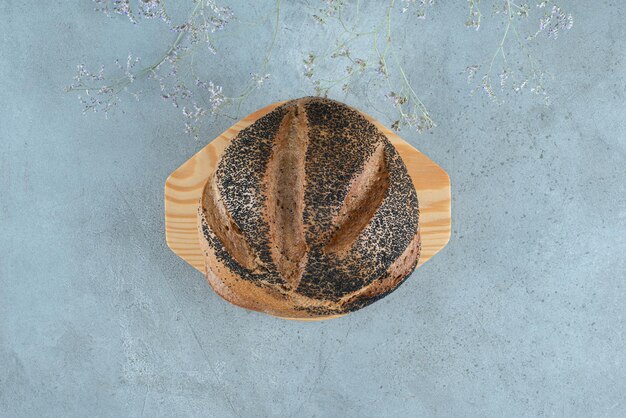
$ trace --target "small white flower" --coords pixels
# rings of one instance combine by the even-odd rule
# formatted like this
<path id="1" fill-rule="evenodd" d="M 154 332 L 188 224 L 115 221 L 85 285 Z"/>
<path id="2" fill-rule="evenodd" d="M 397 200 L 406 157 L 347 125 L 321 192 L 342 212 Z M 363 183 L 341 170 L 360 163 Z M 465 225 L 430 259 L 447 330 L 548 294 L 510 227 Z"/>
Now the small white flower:
<path id="1" fill-rule="evenodd" d="M 261 75 L 254 73 L 251 75 L 252 81 L 257 85 L 255 86 L 260 87 L 268 78 L 269 80 L 270 75 L 269 73 L 264 75 Z"/>

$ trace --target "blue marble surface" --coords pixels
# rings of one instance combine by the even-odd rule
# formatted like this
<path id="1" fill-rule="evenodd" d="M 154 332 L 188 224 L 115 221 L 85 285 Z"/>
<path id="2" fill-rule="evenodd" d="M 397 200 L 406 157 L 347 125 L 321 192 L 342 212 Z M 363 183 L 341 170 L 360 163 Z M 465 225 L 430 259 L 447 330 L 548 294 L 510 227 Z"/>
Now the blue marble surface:
<path id="1" fill-rule="evenodd" d="M 83 116 L 75 95 L 64 92 L 80 61 L 95 66 L 135 53 L 149 60 L 157 58 L 172 37 L 156 20 L 132 25 L 122 17 L 107 19 L 88 0 L 55 2 L 0 0 L 0 400 L 0 417 L 64 416 L 355 417 L 625 417 L 626 411 L 626 33 L 624 3 L 617 1 L 572 1 L 567 4 L 576 25 L 557 39 L 542 41 L 536 52 L 552 75 L 551 108 L 525 95 L 496 105 L 481 95 L 470 95 L 464 67 L 492 56 L 503 32 L 488 12 L 478 33 L 462 27 L 467 15 L 466 2 L 441 2 L 430 9 L 425 20 L 399 19 L 394 33 L 400 59 L 438 126 L 426 135 L 405 130 L 401 135 L 448 171 L 453 184 L 453 233 L 448 247 L 417 271 L 398 291 L 370 307 L 340 319 L 318 323 L 289 322 L 230 306 L 213 293 L 201 275 L 171 252 L 164 241 L 163 186 L 166 176 L 232 122 L 222 117 L 208 124 L 198 142 L 182 133 L 181 111 L 163 103 L 148 82 L 141 102 L 126 101 L 106 120 L 98 115 Z M 309 1 L 283 1 L 280 32 L 270 66 L 270 83 L 243 103 L 241 115 L 275 101 L 313 93 L 302 74 L 302 54 L 332 40 L 311 22 Z M 235 34 L 221 37 L 217 59 L 228 63 L 214 74 L 227 91 L 235 90 L 257 64 L 271 33 L 271 20 L 264 20 L 258 38 Z M 350 94 L 334 96 L 387 122 L 384 99 L 367 98 L 363 85 Z M 274 6 L 269 2 L 231 2 L 241 20 L 251 19 Z M 376 19 L 376 1 L 362 4 L 364 19 Z"/>

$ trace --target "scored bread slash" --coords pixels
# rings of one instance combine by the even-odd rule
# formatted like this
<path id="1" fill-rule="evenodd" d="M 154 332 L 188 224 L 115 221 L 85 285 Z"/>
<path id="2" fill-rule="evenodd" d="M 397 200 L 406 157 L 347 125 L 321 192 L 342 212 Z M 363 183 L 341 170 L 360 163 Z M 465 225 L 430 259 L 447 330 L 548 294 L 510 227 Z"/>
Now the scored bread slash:
<path id="1" fill-rule="evenodd" d="M 215 173 L 210 176 L 204 187 L 198 210 L 200 243 L 204 255 L 207 280 L 219 295 L 233 304 L 277 316 L 295 319 L 322 319 L 340 316 L 368 305 L 392 292 L 407 278 L 417 265 L 421 248 L 417 192 L 400 155 L 382 132 L 359 112 L 341 103 L 327 99 L 308 97 L 284 103 L 240 131 L 221 155 Z"/>
<path id="2" fill-rule="evenodd" d="M 351 246 L 369 222 L 382 202 L 389 186 L 389 175 L 386 165 L 384 150 L 384 144 L 382 140 L 377 146 L 376 150 L 369 159 L 365 162 L 363 170 L 351 181 L 350 188 L 342 204 L 333 221 L 334 229 L 330 238 L 324 246 L 323 251 L 327 253 L 334 253 L 341 257 L 346 255 Z"/>
<path id="3" fill-rule="evenodd" d="M 282 122 L 273 144 L 273 148 L 263 180 L 267 197 L 264 216 L 269 228 L 269 236 L 274 245 L 270 245 L 270 250 L 280 276 L 286 281 L 285 285 L 291 289 L 296 289 L 301 279 L 307 260 L 307 246 L 304 233 L 303 213 L 304 205 L 305 177 L 304 163 L 308 138 L 306 117 L 302 105 L 299 104 L 290 108 Z"/>

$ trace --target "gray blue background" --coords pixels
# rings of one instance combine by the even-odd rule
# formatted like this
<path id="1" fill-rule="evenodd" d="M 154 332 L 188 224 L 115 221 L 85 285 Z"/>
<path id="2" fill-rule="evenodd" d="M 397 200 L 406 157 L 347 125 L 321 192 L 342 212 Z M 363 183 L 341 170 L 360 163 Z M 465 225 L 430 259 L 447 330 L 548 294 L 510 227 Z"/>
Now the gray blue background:
<path id="1" fill-rule="evenodd" d="M 226 118 L 212 122 L 198 142 L 183 134 L 180 112 L 162 101 L 146 82 L 146 95 L 140 102 L 125 101 L 107 121 L 98 115 L 82 116 L 75 95 L 63 92 L 80 61 L 97 68 L 133 52 L 149 61 L 159 56 L 172 36 L 157 22 L 131 23 L 94 12 L 91 1 L 47 2 L 0 0 L 0 417 L 60 416 L 359 417 L 626 417 L 626 37 L 624 5 L 619 1 L 574 1 L 562 3 L 575 17 L 575 26 L 556 40 L 545 40 L 536 52 L 553 75 L 551 108 L 534 99 L 509 97 L 499 106 L 480 96 L 471 96 L 463 71 L 467 65 L 491 57 L 502 32 L 486 18 L 480 32 L 465 29 L 466 2 L 443 2 L 430 9 L 426 20 L 404 20 L 395 27 L 403 64 L 439 126 L 427 135 L 406 131 L 401 135 L 448 171 L 452 181 L 453 231 L 449 246 L 421 268 L 397 291 L 377 304 L 340 319 L 317 323 L 289 322 L 233 307 L 215 295 L 199 273 L 169 251 L 164 238 L 163 187 L 166 176 L 230 124 Z M 300 74 L 302 54 L 332 39 L 307 34 L 314 27 L 304 1 L 283 1 L 281 29 L 270 70 L 272 85 L 252 95 L 243 105 L 242 114 L 275 101 L 311 94 L 312 90 Z M 223 37 L 220 53 L 239 65 L 215 74 L 226 90 L 234 90 L 259 61 L 256 44 L 242 34 Z M 273 3 L 232 2 L 240 17 L 251 19 Z M 359 93 L 335 96 L 389 123 Z M 272 28 L 268 20 L 265 36 L 257 40 L 265 46 Z M 366 14 L 375 9 L 372 2 L 364 2 Z"/>

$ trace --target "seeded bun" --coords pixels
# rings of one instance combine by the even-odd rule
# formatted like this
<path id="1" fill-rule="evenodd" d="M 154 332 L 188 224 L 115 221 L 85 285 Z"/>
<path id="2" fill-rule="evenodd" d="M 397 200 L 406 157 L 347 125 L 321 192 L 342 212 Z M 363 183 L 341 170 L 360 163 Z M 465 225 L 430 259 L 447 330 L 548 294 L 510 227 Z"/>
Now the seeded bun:
<path id="1" fill-rule="evenodd" d="M 259 119 L 238 134 L 222 154 L 215 172 L 211 174 L 204 188 L 198 213 L 200 241 L 205 255 L 207 279 L 215 291 L 226 300 L 238 306 L 289 319 L 322 319 L 340 316 L 368 305 L 392 292 L 407 278 L 416 267 L 420 253 L 419 214 L 417 195 L 402 159 L 387 138 L 359 112 L 344 104 L 327 99 L 307 97 L 287 102 Z"/>

